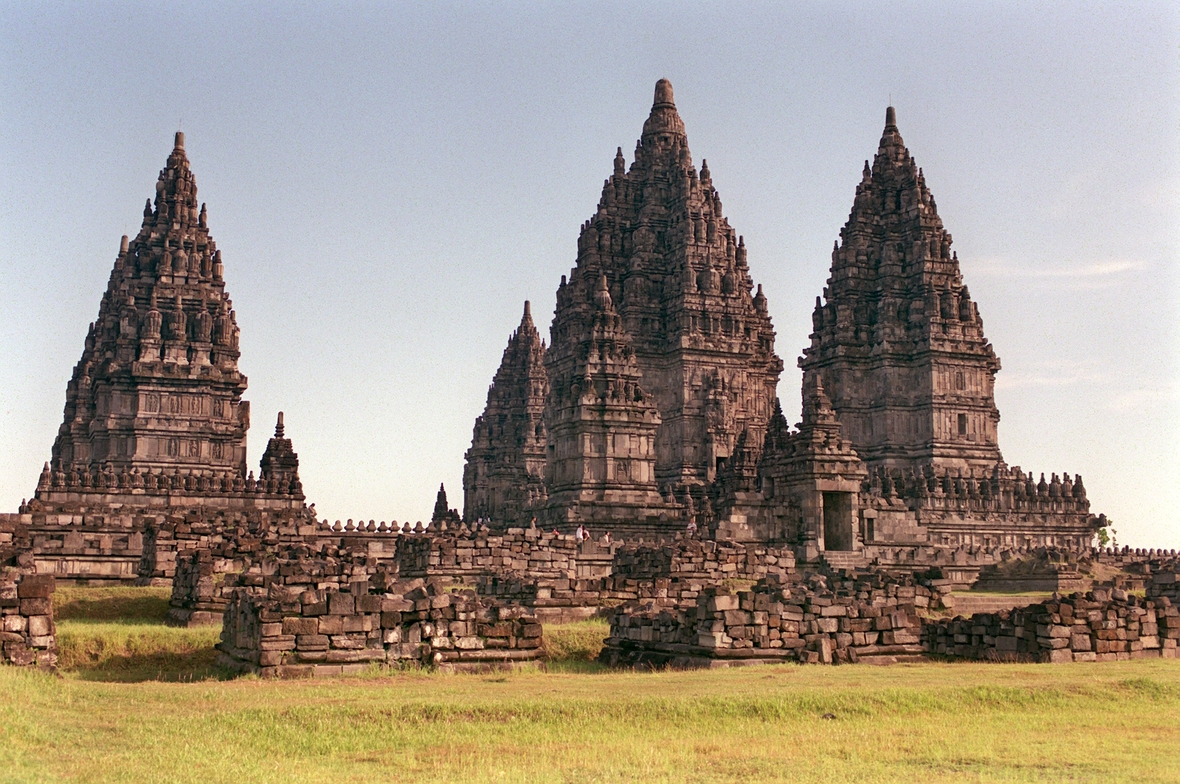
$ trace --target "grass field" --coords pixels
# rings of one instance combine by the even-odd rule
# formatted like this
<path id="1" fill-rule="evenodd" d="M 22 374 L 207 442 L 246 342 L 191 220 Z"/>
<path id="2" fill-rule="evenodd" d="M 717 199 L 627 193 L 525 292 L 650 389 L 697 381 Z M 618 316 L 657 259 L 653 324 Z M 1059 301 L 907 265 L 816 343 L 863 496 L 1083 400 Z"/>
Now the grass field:
<path id="1" fill-rule="evenodd" d="M 367 676 L 316 681 L 194 680 L 203 677 L 200 651 L 185 653 L 191 631 L 163 629 L 147 607 L 138 618 L 87 622 L 62 616 L 62 636 L 85 627 L 97 638 L 119 640 L 130 630 L 154 628 L 159 634 L 156 655 L 172 657 L 156 676 L 119 660 L 142 655 L 111 642 L 105 659 L 70 653 L 78 663 L 60 675 L 0 668 L 0 778 L 6 781 L 456 781 L 655 782 L 803 781 L 1180 781 L 1180 660 L 1058 665 L 939 664 L 824 667 L 777 666 L 715 671 L 643 673 L 608 672 L 587 661 L 605 628 L 598 622 L 547 630 L 546 650 L 563 661 L 551 669 L 470 675 L 375 671 Z M 101 682 L 101 673 L 122 667 L 124 682 Z"/>

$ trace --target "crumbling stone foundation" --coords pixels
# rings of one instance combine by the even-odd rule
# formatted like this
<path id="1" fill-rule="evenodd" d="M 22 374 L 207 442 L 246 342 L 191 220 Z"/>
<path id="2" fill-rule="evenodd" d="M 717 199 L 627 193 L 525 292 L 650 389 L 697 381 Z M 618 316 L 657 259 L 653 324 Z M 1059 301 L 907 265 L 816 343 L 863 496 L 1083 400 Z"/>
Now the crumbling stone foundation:
<path id="1" fill-rule="evenodd" d="M 702 591 L 694 604 L 646 603 L 621 609 L 612 619 L 610 634 L 599 660 L 611 666 L 721 667 L 765 663 L 791 662 L 810 663 L 894 662 L 922 658 L 919 613 L 941 602 L 939 593 L 906 577 L 894 578 L 879 573 L 846 579 L 813 574 L 803 578 L 795 574 L 791 581 L 763 580 L 746 592 L 714 587 Z"/>
<path id="2" fill-rule="evenodd" d="M 0 568 L 0 662 L 21 666 L 36 665 L 55 668 L 57 661 L 56 630 L 53 617 L 52 604 L 54 581 L 52 576 L 24 574 L 9 568 Z"/>
<path id="3" fill-rule="evenodd" d="M 542 628 L 526 607 L 501 605 L 478 598 L 472 590 L 452 593 L 435 584 L 401 584 L 374 591 L 368 582 L 354 583 L 339 590 L 290 587 L 270 593 L 276 598 L 257 596 L 244 589 L 237 589 L 226 611 L 219 663 L 232 669 L 280 677 L 333 675 L 364 670 L 373 664 L 392 665 L 408 663 L 451 669 L 482 669 L 538 660 L 541 656 Z"/>
<path id="4" fill-rule="evenodd" d="M 1100 590 L 994 614 L 976 614 L 971 617 L 928 623 L 923 630 L 923 641 L 928 652 L 946 657 L 994 661 L 1053 662 L 1110 661 L 1143 658 L 1175 658 L 1180 634 L 1180 614 L 1169 598 L 1140 599 L 1119 589 L 1109 592 Z"/>

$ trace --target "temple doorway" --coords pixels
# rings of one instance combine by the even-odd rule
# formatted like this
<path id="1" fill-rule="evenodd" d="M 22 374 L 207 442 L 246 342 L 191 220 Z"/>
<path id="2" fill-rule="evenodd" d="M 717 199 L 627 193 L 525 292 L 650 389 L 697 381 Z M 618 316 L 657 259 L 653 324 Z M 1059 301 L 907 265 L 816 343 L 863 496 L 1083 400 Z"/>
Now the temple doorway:
<path id="1" fill-rule="evenodd" d="M 854 545 L 851 493 L 845 492 L 823 492 L 824 543 L 826 550 L 851 551 Z"/>

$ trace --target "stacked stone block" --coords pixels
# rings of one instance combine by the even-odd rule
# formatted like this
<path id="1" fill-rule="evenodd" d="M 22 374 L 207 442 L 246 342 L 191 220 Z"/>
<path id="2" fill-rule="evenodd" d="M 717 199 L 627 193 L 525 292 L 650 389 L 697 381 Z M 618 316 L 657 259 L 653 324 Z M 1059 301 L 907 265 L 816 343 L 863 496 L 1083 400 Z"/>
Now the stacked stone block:
<path id="1" fill-rule="evenodd" d="M 56 634 L 52 611 L 53 577 L 49 575 L 37 575 L 33 573 L 34 564 L 31 550 L 28 526 L 15 515 L 0 516 L 0 663 L 22 666 L 35 665 L 54 667 L 57 661 Z"/>
<path id="2" fill-rule="evenodd" d="M 517 573 L 540 579 L 586 579 L 604 576 L 611 572 L 612 548 L 599 546 L 591 542 L 577 542 L 573 536 L 546 532 L 536 528 L 510 528 L 503 532 L 490 533 L 485 528 L 470 532 L 463 526 L 457 533 L 403 538 L 398 543 L 396 554 L 401 577 L 443 577 L 458 582 L 474 583 L 480 576 L 508 573 Z"/>
<path id="3" fill-rule="evenodd" d="M 175 575 L 178 561 L 184 554 L 200 550 L 209 552 L 217 559 L 233 562 L 273 554 L 284 545 L 315 540 L 318 535 L 331 533 L 306 510 L 286 510 L 277 512 L 265 510 L 221 510 L 197 509 L 183 513 L 157 517 L 147 525 L 142 558 L 138 567 L 139 584 L 170 585 Z"/>
<path id="4" fill-rule="evenodd" d="M 668 544 L 658 545 L 629 545 L 620 547 L 616 552 L 612 569 L 613 575 L 638 580 L 664 578 L 692 578 L 714 582 L 732 579 L 756 581 L 768 576 L 788 574 L 794 570 L 795 560 L 792 549 L 788 547 L 777 548 L 759 545 L 755 546 L 709 540 L 681 539 Z"/>
<path id="5" fill-rule="evenodd" d="M 49 575 L 22 574 L 20 570 L 0 567 L 0 662 L 21 666 L 36 665 L 48 667 L 56 667 L 57 659 L 56 632 L 52 609 L 52 598 L 55 580 Z"/>
<path id="6" fill-rule="evenodd" d="M 577 554 L 577 568 L 561 570 L 561 576 L 553 576 L 550 571 L 530 565 L 522 572 L 510 568 L 477 576 L 475 584 L 479 594 L 532 607 L 544 622 L 566 622 L 587 618 L 629 601 L 644 599 L 669 600 L 678 604 L 694 601 L 700 592 L 710 585 L 728 582 L 750 584 L 768 576 L 784 577 L 793 572 L 794 560 L 790 550 L 679 538 L 668 545 L 622 545 L 614 548 L 613 560 L 607 566 L 594 546 L 582 545 Z M 605 572 L 605 576 L 577 579 L 569 574 L 600 574 Z M 533 563 L 545 564 L 544 556 L 535 551 Z M 557 542 L 570 537 L 556 537 Z"/>
<path id="7" fill-rule="evenodd" d="M 132 512 L 112 511 L 85 514 L 77 512 L 34 513 L 24 506 L 21 514 L 0 514 L 0 528 L 19 526 L 28 534 L 22 548 L 28 552 L 29 565 L 39 573 L 53 575 L 59 579 L 130 583 L 135 580 L 144 545 L 143 531 L 149 518 Z"/>
<path id="8" fill-rule="evenodd" d="M 1168 597 L 1159 595 L 1153 599 L 1141 599 L 1120 589 L 1108 592 L 1100 590 L 995 614 L 975 614 L 969 620 L 961 617 L 927 624 L 923 635 L 928 652 L 946 657 L 996 661 L 1061 662 L 1086 661 L 1109 661 L 1139 658 L 1175 658 L 1180 632 L 1180 613 Z"/>
<path id="9" fill-rule="evenodd" d="M 773 579 L 761 581 L 750 590 L 735 592 L 713 586 L 701 592 L 693 606 L 660 601 L 626 607 L 613 615 L 610 634 L 599 660 L 612 666 L 710 667 L 793 661 L 804 663 L 848 663 L 867 660 L 894 661 L 917 658 L 922 654 L 919 613 L 940 602 L 939 593 L 908 578 L 893 578 L 880 574 L 845 579 L 824 577 L 813 573 L 804 581 L 785 583 Z"/>
<path id="10" fill-rule="evenodd" d="M 508 665 L 540 659 L 542 628 L 530 611 L 520 606 L 503 606 L 479 598 L 472 589 L 454 593 L 435 582 L 390 582 L 384 573 L 375 573 L 371 579 L 349 579 L 362 573 L 341 561 L 335 574 L 314 574 L 301 563 L 283 564 L 264 592 L 244 587 L 235 591 L 226 610 L 219 659 L 224 666 L 267 676 L 296 677 L 350 673 L 375 665 L 421 664 L 451 669 L 469 669 Z"/>
<path id="11" fill-rule="evenodd" d="M 395 553 L 398 533 L 390 531 L 361 535 L 336 533 L 330 528 L 304 524 L 300 521 L 264 519 L 261 523 L 235 529 L 221 529 L 213 540 L 189 540 L 175 564 L 168 620 L 171 624 L 185 626 L 219 623 L 235 589 L 239 586 L 260 586 L 280 568 L 280 563 L 305 559 L 341 559 L 365 566 L 370 572 L 381 564 L 396 571 Z M 194 532 L 186 527 L 189 536 Z"/>

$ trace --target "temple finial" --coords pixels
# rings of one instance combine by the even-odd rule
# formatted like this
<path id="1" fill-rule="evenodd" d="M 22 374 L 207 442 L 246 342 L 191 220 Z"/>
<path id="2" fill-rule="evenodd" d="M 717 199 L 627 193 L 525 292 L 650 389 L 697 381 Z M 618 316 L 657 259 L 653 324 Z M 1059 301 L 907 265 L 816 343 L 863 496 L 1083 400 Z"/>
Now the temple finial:
<path id="1" fill-rule="evenodd" d="M 886 113 L 886 120 L 885 122 L 886 128 L 892 127 L 896 128 L 896 121 L 895 110 L 893 106 L 888 106 Z"/>
<path id="2" fill-rule="evenodd" d="M 673 89 L 669 79 L 663 78 L 656 82 L 653 108 L 658 106 L 665 105 L 674 107 Z"/>
<path id="3" fill-rule="evenodd" d="M 600 275 L 598 289 L 593 295 L 595 303 L 600 310 L 607 311 L 613 309 L 613 303 L 609 287 L 609 283 L 605 273 Z"/>
<path id="4" fill-rule="evenodd" d="M 277 420 L 275 430 L 275 438 L 284 438 L 284 414 L 280 411 L 277 416 Z"/>
<path id="5" fill-rule="evenodd" d="M 175 139 L 174 148 L 176 149 L 183 150 L 185 145 L 185 139 L 183 131 L 177 131 L 175 134 Z"/>

